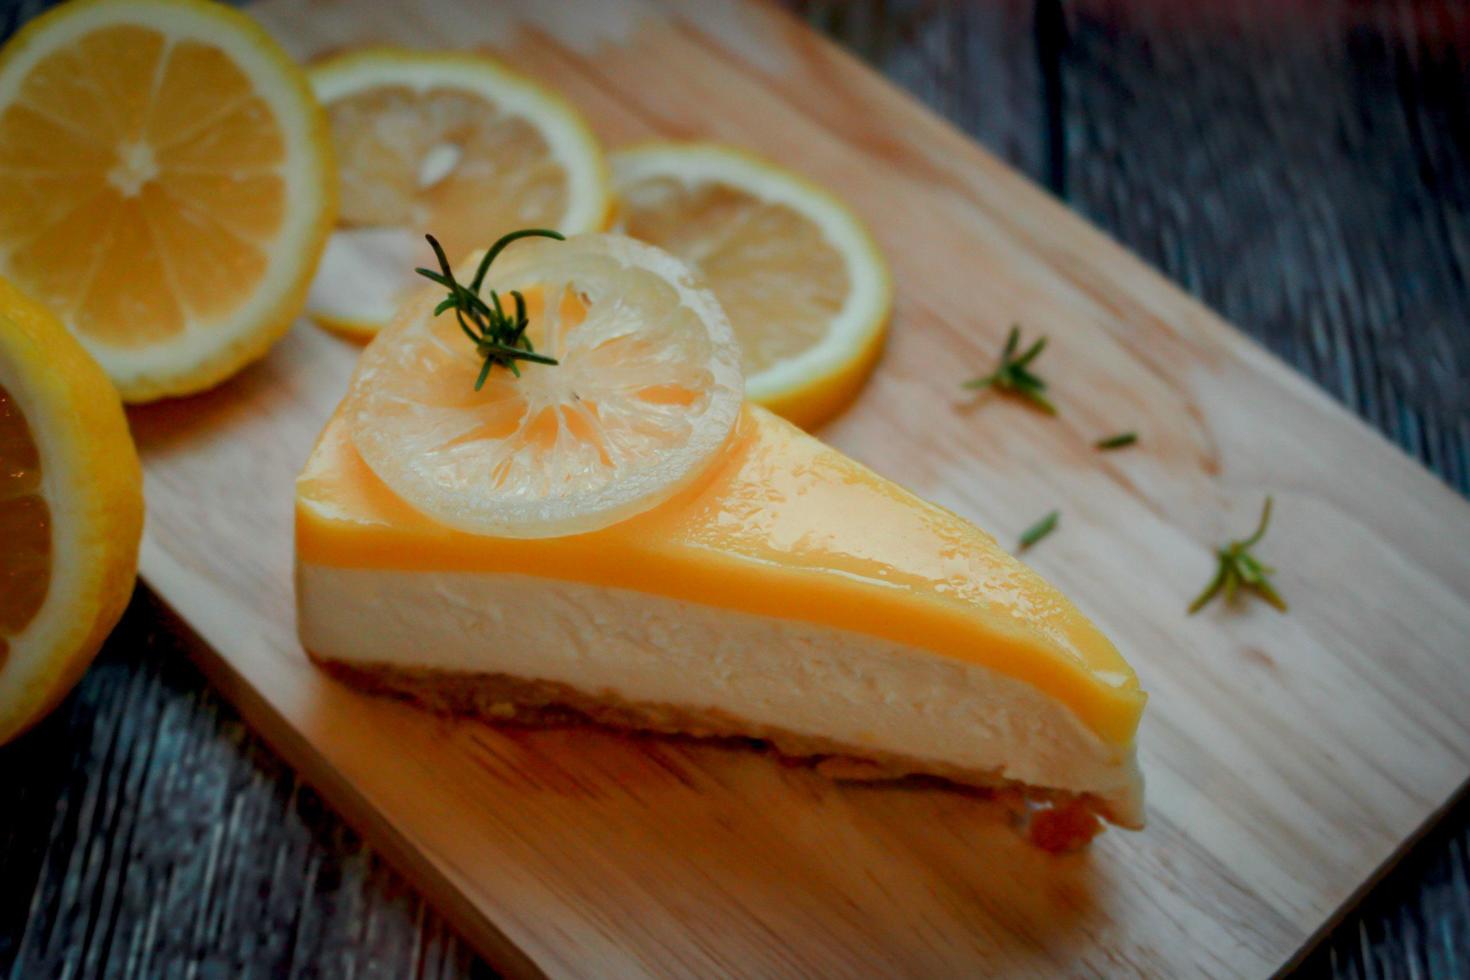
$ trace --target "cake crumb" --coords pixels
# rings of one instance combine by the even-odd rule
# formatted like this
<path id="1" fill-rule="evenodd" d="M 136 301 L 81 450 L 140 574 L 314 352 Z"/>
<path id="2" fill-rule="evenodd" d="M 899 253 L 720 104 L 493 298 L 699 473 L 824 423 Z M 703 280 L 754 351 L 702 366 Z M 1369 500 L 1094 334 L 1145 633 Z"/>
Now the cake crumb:
<path id="1" fill-rule="evenodd" d="M 1054 854 L 1076 851 L 1086 846 L 1102 829 L 1102 823 L 1090 807 L 1079 799 L 1056 806 L 1035 811 L 1031 816 L 1027 833 L 1028 840 L 1036 847 Z"/>

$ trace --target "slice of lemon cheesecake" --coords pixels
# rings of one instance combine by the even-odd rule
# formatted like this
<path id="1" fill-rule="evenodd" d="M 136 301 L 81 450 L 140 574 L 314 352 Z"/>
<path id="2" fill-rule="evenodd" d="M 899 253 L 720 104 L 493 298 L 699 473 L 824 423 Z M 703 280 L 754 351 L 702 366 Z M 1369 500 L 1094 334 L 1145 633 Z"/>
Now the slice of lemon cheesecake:
<path id="1" fill-rule="evenodd" d="M 1144 816 L 1133 739 L 1145 699 L 1130 668 L 1111 644 L 1068 600 L 971 523 L 915 496 L 741 397 L 737 349 L 719 305 L 669 255 L 612 235 L 515 244 L 484 286 L 464 286 L 444 269 L 451 293 L 417 296 L 365 351 L 346 399 L 327 425 L 296 487 L 298 621 L 303 645 L 318 662 L 352 682 L 456 713 L 530 721 L 569 714 L 656 732 L 764 738 L 784 754 L 840 761 L 832 769 L 875 776 L 923 774 L 1016 793 L 1059 810 L 1137 827 Z M 487 296 L 483 311 L 464 293 Z"/>

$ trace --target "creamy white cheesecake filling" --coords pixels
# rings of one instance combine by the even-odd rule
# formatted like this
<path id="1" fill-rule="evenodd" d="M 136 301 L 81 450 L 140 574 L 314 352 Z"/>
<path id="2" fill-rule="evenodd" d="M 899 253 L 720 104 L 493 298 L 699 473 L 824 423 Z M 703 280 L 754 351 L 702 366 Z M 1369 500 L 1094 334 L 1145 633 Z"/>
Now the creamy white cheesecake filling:
<path id="1" fill-rule="evenodd" d="M 594 696 L 609 692 L 625 700 L 717 711 L 798 734 L 999 775 L 1035 786 L 1096 794 L 1114 802 L 1119 820 L 1137 822 L 1140 786 L 1131 748 L 1122 753 L 1101 740 L 1069 710 L 1034 687 L 985 668 L 879 638 L 803 622 L 765 617 L 628 590 L 522 575 L 339 568 L 299 561 L 296 575 L 302 645 L 319 657 L 351 663 L 501 674 L 567 684 Z"/>

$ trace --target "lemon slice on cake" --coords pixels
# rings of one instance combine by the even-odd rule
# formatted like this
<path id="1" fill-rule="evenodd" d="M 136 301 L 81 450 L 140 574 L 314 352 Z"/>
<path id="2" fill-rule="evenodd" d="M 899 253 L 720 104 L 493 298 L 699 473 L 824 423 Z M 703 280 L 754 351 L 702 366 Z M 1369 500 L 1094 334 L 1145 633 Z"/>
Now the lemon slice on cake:
<path id="1" fill-rule="evenodd" d="M 698 475 L 729 436 L 743 402 L 738 347 L 718 302 L 678 260 L 653 247 L 620 236 L 586 235 L 566 240 L 517 241 L 494 264 L 477 294 L 496 308 L 521 304 L 527 323 L 527 352 L 557 363 L 492 364 L 465 334 L 453 310 L 435 311 L 445 294 L 431 289 L 416 296 L 362 354 L 342 409 L 356 447 L 373 472 L 400 497 L 452 528 L 507 537 L 534 538 L 586 532 L 624 519 L 666 500 Z M 473 256 L 457 279 L 474 285 L 480 256 Z"/>
<path id="2" fill-rule="evenodd" d="M 743 151 L 713 144 L 652 143 L 618 152 L 612 158 L 619 230 L 672 252 L 702 274 L 726 310 L 742 347 L 747 396 L 808 429 L 830 418 L 857 395 L 880 354 L 892 304 L 892 288 L 887 265 L 868 231 L 846 205 L 808 180 Z"/>
<path id="3" fill-rule="evenodd" d="M 77 0 L 33 19 L 0 54 L 0 272 L 51 308 L 84 344 L 130 402 L 188 393 L 213 385 L 265 352 L 299 310 L 335 211 L 334 181 L 324 120 L 302 73 L 270 38 L 247 17 L 221 4 L 196 0 Z"/>
<path id="4" fill-rule="evenodd" d="M 433 231 L 454 261 L 517 228 L 543 226 L 571 235 L 603 229 L 611 206 L 608 175 L 601 149 L 582 117 L 562 98 L 486 56 L 371 47 L 324 61 L 311 70 L 312 84 L 329 117 L 340 168 L 342 204 L 339 229 L 332 239 L 307 305 L 312 317 L 324 326 L 365 340 L 382 327 L 415 282 L 410 269 L 431 259 L 422 235 Z"/>
<path id="5" fill-rule="evenodd" d="M 0 743 L 6 742 L 40 718 L 65 695 L 86 668 L 127 604 L 134 581 L 143 513 L 141 471 L 118 395 L 98 366 L 52 314 L 0 278 Z"/>

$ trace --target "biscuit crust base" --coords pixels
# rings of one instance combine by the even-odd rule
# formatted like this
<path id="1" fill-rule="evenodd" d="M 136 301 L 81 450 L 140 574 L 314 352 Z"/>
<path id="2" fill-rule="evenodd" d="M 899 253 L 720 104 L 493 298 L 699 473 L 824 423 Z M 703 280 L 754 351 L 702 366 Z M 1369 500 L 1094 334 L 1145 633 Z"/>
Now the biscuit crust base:
<path id="1" fill-rule="evenodd" d="M 758 740 L 784 758 L 811 764 L 820 774 L 839 781 L 885 781 L 927 776 L 981 791 L 1009 806 L 1024 825 L 1032 842 L 1050 851 L 1068 851 L 1086 844 L 1101 828 L 1100 819 L 1126 826 L 1100 796 L 1036 787 L 1003 778 L 997 772 L 968 769 L 894 753 L 879 752 L 740 719 L 723 711 L 628 700 L 608 691 L 594 695 L 562 683 L 493 673 L 475 673 L 334 660 L 311 653 L 312 659 L 330 675 L 362 691 L 406 700 L 441 715 L 474 718 L 492 723 L 542 727 L 587 724 L 686 737 Z"/>

